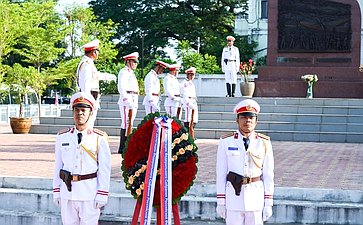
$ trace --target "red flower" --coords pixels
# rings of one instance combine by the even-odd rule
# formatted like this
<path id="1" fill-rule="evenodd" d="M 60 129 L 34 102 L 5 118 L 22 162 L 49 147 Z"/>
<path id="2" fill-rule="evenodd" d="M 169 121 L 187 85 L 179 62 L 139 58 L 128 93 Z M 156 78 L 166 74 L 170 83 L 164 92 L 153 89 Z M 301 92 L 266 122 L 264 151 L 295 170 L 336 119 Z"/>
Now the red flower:
<path id="1" fill-rule="evenodd" d="M 144 182 L 146 171 L 142 172 L 139 169 L 146 164 L 148 158 L 149 148 L 151 141 L 152 132 L 154 124 L 154 118 L 160 116 L 157 112 L 156 114 L 150 114 L 144 118 L 136 130 L 133 131 L 126 143 L 126 150 L 123 156 L 122 168 L 124 180 L 126 185 L 126 188 L 130 190 L 133 196 L 141 202 L 142 194 L 138 193 L 140 189 L 144 184 Z M 172 178 L 173 188 L 172 193 L 173 203 L 177 203 L 184 194 L 188 191 L 196 176 L 197 168 L 196 164 L 197 160 L 197 147 L 194 143 L 194 140 L 188 135 L 188 140 L 184 139 L 172 149 L 173 154 L 176 154 L 182 148 L 189 145 L 194 146 L 192 150 L 188 151 L 188 154 L 183 154 L 183 157 L 177 157 L 177 159 L 172 162 L 173 169 L 172 170 Z M 172 127 L 173 141 L 177 138 L 179 138 L 186 133 L 186 128 L 182 126 L 181 122 L 175 118 L 173 118 Z M 160 185 L 159 176 L 157 176 L 154 198 L 154 206 L 160 204 Z M 129 177 L 135 176 L 135 172 L 139 174 L 132 184 L 128 184 Z"/>

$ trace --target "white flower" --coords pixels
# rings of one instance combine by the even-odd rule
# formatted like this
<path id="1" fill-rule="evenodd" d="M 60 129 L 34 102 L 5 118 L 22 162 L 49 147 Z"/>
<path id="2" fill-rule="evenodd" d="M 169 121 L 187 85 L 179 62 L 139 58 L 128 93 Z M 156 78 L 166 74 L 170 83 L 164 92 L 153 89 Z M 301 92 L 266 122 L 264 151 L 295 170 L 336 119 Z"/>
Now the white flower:
<path id="1" fill-rule="evenodd" d="M 313 82 L 314 83 L 318 81 L 318 79 L 317 75 L 313 74 L 307 74 L 302 76 L 301 77 L 302 81 L 303 80 L 307 83 Z"/>

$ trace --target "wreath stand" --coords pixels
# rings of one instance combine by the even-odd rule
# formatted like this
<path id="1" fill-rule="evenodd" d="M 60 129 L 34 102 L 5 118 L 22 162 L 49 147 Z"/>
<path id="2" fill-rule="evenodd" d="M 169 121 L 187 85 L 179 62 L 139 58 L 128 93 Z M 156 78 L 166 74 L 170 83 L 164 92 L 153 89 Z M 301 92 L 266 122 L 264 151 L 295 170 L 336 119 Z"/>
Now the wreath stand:
<path id="1" fill-rule="evenodd" d="M 141 208 L 141 202 L 139 201 L 137 201 L 135 207 L 133 216 L 132 220 L 131 225 L 136 225 L 138 224 L 138 220 Z M 180 221 L 180 217 L 179 213 L 178 204 L 173 204 L 172 207 L 173 216 L 174 220 L 174 225 L 181 225 Z M 161 225 L 161 220 L 160 222 L 161 215 L 161 211 L 159 206 L 157 209 L 157 225 Z"/>

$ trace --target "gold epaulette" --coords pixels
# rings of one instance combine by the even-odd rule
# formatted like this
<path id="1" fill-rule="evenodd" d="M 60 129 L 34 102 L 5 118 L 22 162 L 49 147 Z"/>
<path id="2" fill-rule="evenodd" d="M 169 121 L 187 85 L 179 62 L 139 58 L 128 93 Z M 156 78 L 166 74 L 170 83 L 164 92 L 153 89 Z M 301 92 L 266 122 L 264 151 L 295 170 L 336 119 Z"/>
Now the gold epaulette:
<path id="1" fill-rule="evenodd" d="M 107 133 L 103 131 L 96 128 L 95 129 L 94 127 L 93 132 L 101 136 L 107 136 Z"/>
<path id="2" fill-rule="evenodd" d="M 228 133 L 221 135 L 221 137 L 219 138 L 224 139 L 230 137 L 234 135 L 234 132 L 228 132 Z"/>
<path id="3" fill-rule="evenodd" d="M 261 133 L 257 133 L 257 136 L 261 138 L 266 140 L 270 140 L 270 137 Z"/>
<path id="4" fill-rule="evenodd" d="M 70 128 L 65 128 L 61 130 L 56 134 L 59 135 L 60 135 L 68 132 L 72 129 Z"/>

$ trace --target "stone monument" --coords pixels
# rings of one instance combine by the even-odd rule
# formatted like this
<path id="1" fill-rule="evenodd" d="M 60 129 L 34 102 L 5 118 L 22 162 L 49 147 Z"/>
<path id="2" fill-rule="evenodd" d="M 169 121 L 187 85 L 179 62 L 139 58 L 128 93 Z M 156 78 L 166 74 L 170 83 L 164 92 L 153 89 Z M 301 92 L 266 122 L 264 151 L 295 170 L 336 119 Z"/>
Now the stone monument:
<path id="1" fill-rule="evenodd" d="M 363 73 L 359 71 L 361 42 L 361 17 L 360 8 L 356 0 L 269 0 L 267 65 L 258 69 L 259 76 L 256 82 L 256 90 L 254 96 L 273 97 L 306 97 L 306 83 L 302 82 L 301 76 L 307 74 L 316 74 L 319 80 L 314 86 L 314 97 L 327 98 L 363 98 Z"/>

